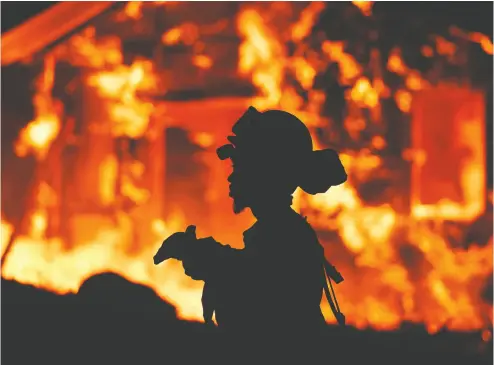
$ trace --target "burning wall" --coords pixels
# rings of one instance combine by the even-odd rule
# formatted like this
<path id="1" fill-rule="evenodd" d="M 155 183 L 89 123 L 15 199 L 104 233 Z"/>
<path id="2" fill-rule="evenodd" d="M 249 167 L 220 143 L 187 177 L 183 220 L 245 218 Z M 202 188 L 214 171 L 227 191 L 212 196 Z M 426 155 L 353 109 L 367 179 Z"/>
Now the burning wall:
<path id="1" fill-rule="evenodd" d="M 349 175 L 349 182 L 315 198 L 296 192 L 295 205 L 317 228 L 326 251 L 347 280 L 337 288 L 339 300 L 352 326 L 391 329 L 406 321 L 425 324 L 431 333 L 445 327 L 455 330 L 480 330 L 492 327 L 492 305 L 482 294 L 492 273 L 492 235 L 472 238 L 466 246 L 467 231 L 474 219 L 481 223 L 485 208 L 485 176 L 483 93 L 468 85 L 468 57 L 480 49 L 492 56 L 492 45 L 488 37 L 451 28 L 447 38 L 433 35 L 420 47 L 421 56 L 432 65 L 427 73 L 406 64 L 404 47 L 381 47 L 378 26 L 368 23 L 373 17 L 372 2 L 345 3 L 330 11 L 325 3 L 273 3 L 253 4 L 131 2 L 45 53 L 33 100 L 35 117 L 20 133 L 14 147 L 19 158 L 37 158 L 24 214 L 18 219 L 4 218 L 2 222 L 3 277 L 61 292 L 76 291 L 88 276 L 110 270 L 149 286 L 178 307 L 181 317 L 200 320 L 200 285 L 186 278 L 177 262 L 168 262 L 165 268 L 153 268 L 151 257 L 164 237 L 192 222 L 198 225 L 201 233 L 241 248 L 240 232 L 252 222 L 249 215 L 233 216 L 226 192 L 227 167 L 215 160 L 214 148 L 224 140 L 234 120 L 252 103 L 261 109 L 279 107 L 299 115 L 312 131 L 316 147 L 333 146 L 340 150 Z M 354 32 L 331 29 L 327 14 L 338 14 L 353 27 Z M 328 322 L 335 321 L 323 302 Z M 465 156 L 457 165 L 450 157 Z"/>

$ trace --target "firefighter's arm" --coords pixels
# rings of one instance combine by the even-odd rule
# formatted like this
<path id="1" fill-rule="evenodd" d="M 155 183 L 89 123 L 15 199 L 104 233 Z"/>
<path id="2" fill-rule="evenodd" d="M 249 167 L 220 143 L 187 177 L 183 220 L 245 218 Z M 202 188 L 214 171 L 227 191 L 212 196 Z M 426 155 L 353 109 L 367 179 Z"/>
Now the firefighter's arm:
<path id="1" fill-rule="evenodd" d="M 185 274 L 195 280 L 209 280 L 218 275 L 224 275 L 228 267 L 235 267 L 235 262 L 241 260 L 243 250 L 235 249 L 227 245 L 223 245 L 216 241 L 211 237 L 202 239 L 198 239 L 194 244 L 187 247 L 187 251 L 184 255 L 182 259 Z"/>

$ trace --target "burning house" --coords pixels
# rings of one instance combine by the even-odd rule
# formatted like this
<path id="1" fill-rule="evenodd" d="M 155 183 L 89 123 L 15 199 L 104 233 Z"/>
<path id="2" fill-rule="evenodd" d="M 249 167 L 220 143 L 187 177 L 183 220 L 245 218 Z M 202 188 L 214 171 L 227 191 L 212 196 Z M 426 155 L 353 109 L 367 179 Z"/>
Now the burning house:
<path id="1" fill-rule="evenodd" d="M 295 113 L 309 126 L 318 147 L 332 146 L 339 150 L 349 174 L 349 182 L 315 198 L 296 191 L 295 204 L 318 230 L 327 254 L 347 279 L 336 291 L 350 325 L 359 328 L 394 329 L 406 322 L 424 324 L 431 334 L 443 328 L 455 331 L 478 331 L 489 337 L 492 326 L 492 300 L 488 291 L 492 279 L 492 192 L 487 174 L 486 134 L 488 98 L 492 98 L 492 77 L 481 76 L 492 60 L 493 45 L 488 36 L 451 26 L 440 30 L 433 28 L 403 37 L 383 33 L 383 14 L 375 14 L 372 2 L 325 3 L 157 2 L 61 2 L 2 36 L 2 72 L 5 93 L 12 93 L 20 102 L 2 103 L 3 161 L 2 227 L 3 277 L 60 293 L 77 292 L 84 279 L 108 270 L 154 289 L 159 295 L 175 305 L 183 319 L 201 319 L 200 284 L 187 279 L 179 265 L 171 261 L 166 268 L 154 268 L 151 258 L 164 237 L 192 223 L 198 225 L 199 235 L 212 235 L 219 241 L 241 248 L 240 233 L 252 223 L 249 214 L 233 215 L 226 187 L 229 168 L 215 159 L 215 148 L 223 143 L 233 123 L 250 104 L 262 109 L 279 108 Z M 32 85 L 31 101 L 14 89 L 16 84 Z M 327 322 L 335 322 L 329 309 L 325 309 Z"/>

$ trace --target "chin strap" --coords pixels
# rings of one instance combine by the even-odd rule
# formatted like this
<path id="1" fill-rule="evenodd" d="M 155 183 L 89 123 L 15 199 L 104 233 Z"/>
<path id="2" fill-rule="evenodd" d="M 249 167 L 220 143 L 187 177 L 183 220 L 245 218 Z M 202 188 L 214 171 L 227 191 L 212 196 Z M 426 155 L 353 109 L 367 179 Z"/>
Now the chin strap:
<path id="1" fill-rule="evenodd" d="M 325 259 L 323 264 L 324 274 L 324 290 L 326 298 L 335 317 L 337 321 L 340 326 L 346 326 L 346 319 L 344 315 L 340 310 L 336 297 L 334 290 L 332 285 L 331 278 L 328 274 L 329 269 L 328 266 L 330 265 Z M 327 285 L 329 281 L 329 286 Z M 334 301 L 333 299 L 334 296 Z"/>

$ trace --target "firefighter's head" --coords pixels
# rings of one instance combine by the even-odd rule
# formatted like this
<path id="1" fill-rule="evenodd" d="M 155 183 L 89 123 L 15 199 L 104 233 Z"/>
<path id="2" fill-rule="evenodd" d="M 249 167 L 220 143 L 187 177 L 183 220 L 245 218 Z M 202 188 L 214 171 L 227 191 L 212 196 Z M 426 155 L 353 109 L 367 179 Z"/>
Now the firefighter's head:
<path id="1" fill-rule="evenodd" d="M 298 186 L 310 194 L 315 194 L 325 192 L 332 186 L 338 185 L 346 181 L 346 174 L 336 152 L 330 149 L 317 151 L 313 151 L 312 139 L 309 130 L 298 118 L 291 114 L 280 110 L 270 110 L 261 113 L 251 106 L 232 128 L 233 136 L 227 137 L 231 143 L 221 147 L 216 151 L 221 160 L 231 159 L 234 172 L 229 176 L 230 188 L 230 196 L 234 199 L 234 212 L 239 212 L 260 202 L 282 200 L 286 197 L 290 197 Z"/>

